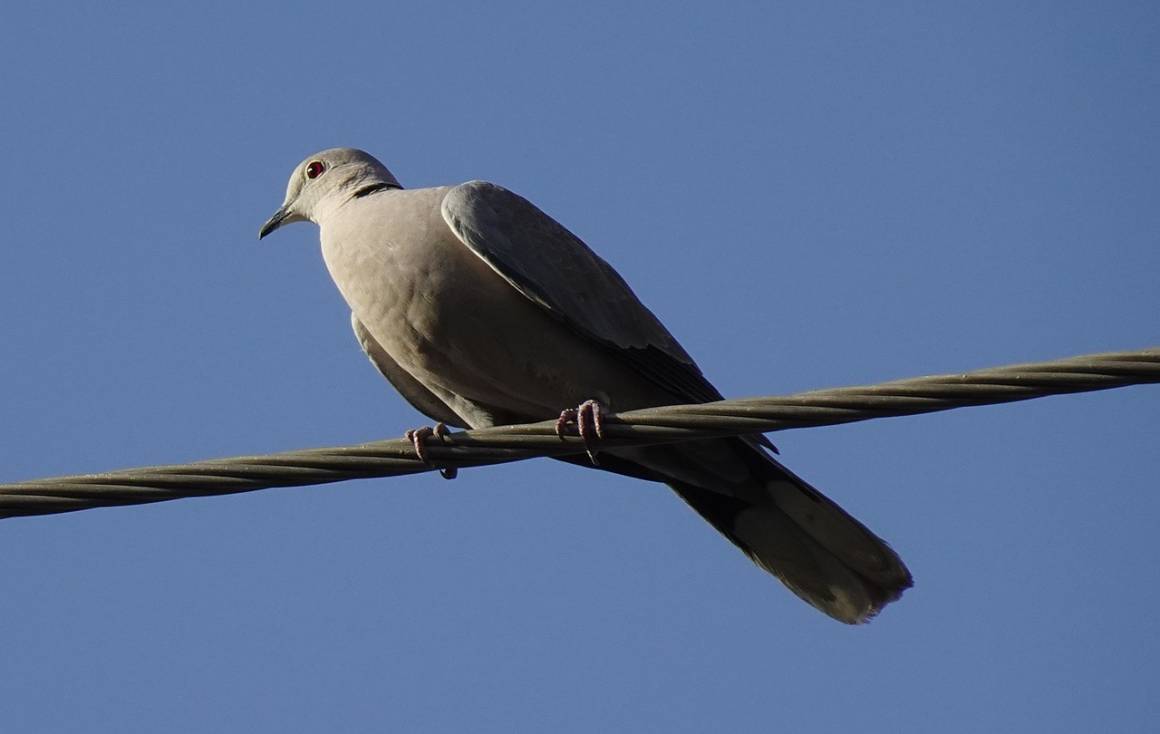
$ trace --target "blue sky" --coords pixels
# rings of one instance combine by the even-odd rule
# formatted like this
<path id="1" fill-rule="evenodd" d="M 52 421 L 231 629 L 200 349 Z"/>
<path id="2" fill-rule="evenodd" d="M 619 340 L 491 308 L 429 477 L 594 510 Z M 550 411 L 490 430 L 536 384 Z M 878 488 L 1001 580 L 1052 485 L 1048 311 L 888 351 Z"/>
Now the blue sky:
<path id="1" fill-rule="evenodd" d="M 727 396 L 771 394 L 1160 344 L 1160 12 L 1153 3 L 920 3 L 539 5 L 496 2 L 321 5 L 204 3 L 186 7 L 7 4 L 0 25 L 3 265 L 0 269 L 0 481 L 395 437 L 423 420 L 392 393 L 359 351 L 308 224 L 258 244 L 256 230 L 281 201 L 290 168 L 312 150 L 348 144 L 374 152 L 410 187 L 489 178 L 534 200 L 611 260 Z M 1153 670 L 1157 654 L 1160 387 L 1139 388 L 775 435 L 785 460 L 890 541 L 914 571 L 917 586 L 868 627 L 844 628 L 803 605 L 708 528 L 664 488 L 545 461 L 463 472 L 455 483 L 430 475 L 0 522 L 0 728 L 15 732 L 239 731 L 699 731 L 768 728 L 814 731 L 1154 731 L 1158 719 Z"/>

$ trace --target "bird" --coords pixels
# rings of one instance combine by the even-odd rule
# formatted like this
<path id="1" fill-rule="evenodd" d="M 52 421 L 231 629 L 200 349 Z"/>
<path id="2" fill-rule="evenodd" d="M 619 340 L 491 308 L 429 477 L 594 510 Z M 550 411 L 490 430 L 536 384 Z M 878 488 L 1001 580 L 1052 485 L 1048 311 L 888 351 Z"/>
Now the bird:
<path id="1" fill-rule="evenodd" d="M 709 402 L 724 399 L 685 350 L 614 269 L 568 229 L 526 199 L 498 185 L 478 180 L 456 185 L 407 190 L 377 158 L 357 148 L 331 148 L 306 157 L 291 172 L 283 204 L 260 228 L 259 239 L 290 223 L 308 221 L 318 225 L 324 264 L 349 307 L 355 338 L 376 368 L 414 408 L 443 426 L 478 428 L 559 418 L 558 426 L 574 420 L 587 442 L 607 413 L 664 405 Z M 598 459 L 577 455 L 562 459 L 638 479 L 665 483 L 707 522 L 804 601 L 842 623 L 866 623 L 913 584 L 912 575 L 896 552 L 882 539 L 775 458 L 769 440 L 759 435 L 600 451 Z M 420 454 L 431 429 L 411 435 Z"/>

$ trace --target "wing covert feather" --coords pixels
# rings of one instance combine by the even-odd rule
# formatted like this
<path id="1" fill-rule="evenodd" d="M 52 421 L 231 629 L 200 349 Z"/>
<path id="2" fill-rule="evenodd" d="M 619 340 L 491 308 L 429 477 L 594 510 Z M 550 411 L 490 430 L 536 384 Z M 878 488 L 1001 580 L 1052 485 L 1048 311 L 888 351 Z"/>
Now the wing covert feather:
<path id="1" fill-rule="evenodd" d="M 495 184 L 476 180 L 451 189 L 442 202 L 442 216 L 459 239 L 516 289 L 574 331 L 594 341 L 667 390 L 690 401 L 704 402 L 721 399 L 720 393 L 706 380 L 693 360 L 615 270 L 572 233 L 526 199 Z"/>

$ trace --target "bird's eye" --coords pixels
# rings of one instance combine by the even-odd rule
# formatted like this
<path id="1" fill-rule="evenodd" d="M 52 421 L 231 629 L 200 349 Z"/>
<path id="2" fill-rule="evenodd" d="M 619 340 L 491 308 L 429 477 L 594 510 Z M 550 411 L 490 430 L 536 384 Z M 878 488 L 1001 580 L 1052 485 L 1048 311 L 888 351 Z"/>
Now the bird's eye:
<path id="1" fill-rule="evenodd" d="M 309 163 L 305 169 L 305 174 L 308 179 L 314 179 L 321 175 L 326 170 L 326 166 L 322 161 L 314 160 Z"/>

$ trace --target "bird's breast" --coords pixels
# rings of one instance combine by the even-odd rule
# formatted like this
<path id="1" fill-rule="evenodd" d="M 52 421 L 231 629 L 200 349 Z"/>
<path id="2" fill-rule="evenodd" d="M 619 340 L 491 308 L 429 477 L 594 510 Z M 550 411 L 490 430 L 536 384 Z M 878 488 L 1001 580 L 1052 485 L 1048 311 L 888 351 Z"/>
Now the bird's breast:
<path id="1" fill-rule="evenodd" d="M 439 206 L 447 189 L 386 192 L 347 204 L 353 209 L 321 223 L 324 260 L 335 282 L 354 313 L 388 354 L 406 371 L 437 394 L 504 409 L 510 416 L 539 419 L 590 397 L 610 401 L 608 391 L 625 384 L 622 366 L 604 357 L 515 288 L 458 239 L 443 220 Z"/>
<path id="2" fill-rule="evenodd" d="M 323 256 L 329 272 L 347 303 L 380 344 L 408 371 L 444 374 L 467 362 L 482 363 L 513 341 L 500 335 L 513 309 L 527 308 L 530 304 L 456 237 L 442 218 L 440 204 L 447 189 L 396 190 L 349 202 L 321 223 Z"/>

